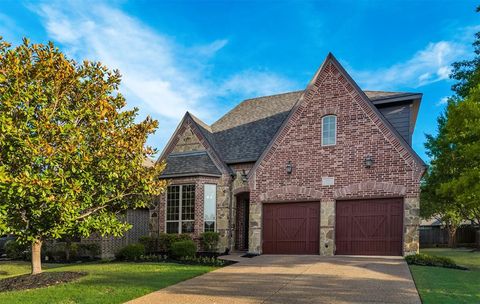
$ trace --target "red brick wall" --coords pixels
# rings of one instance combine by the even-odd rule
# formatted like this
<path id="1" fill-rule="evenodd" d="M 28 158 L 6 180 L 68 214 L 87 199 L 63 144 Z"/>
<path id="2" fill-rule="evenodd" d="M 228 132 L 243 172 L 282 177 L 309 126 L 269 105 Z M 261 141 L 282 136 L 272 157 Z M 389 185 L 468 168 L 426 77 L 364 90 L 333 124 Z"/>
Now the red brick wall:
<path id="1" fill-rule="evenodd" d="M 309 87 L 303 100 L 296 109 L 269 152 L 264 157 L 250 182 L 251 202 L 283 200 L 297 200 L 317 198 L 331 200 L 340 197 L 361 197 L 391 195 L 411 197 L 417 197 L 419 193 L 419 182 L 423 169 L 419 163 L 401 146 L 398 140 L 381 122 L 370 107 L 365 102 L 360 94 L 331 61 L 326 63 L 313 85 Z M 321 117 L 329 114 L 337 114 L 337 145 L 325 147 L 321 146 Z M 335 186 L 322 186 L 322 177 L 335 177 Z M 365 168 L 364 160 L 367 155 L 371 155 L 374 161 L 373 168 Z M 290 175 L 286 173 L 285 165 L 288 161 L 292 161 L 293 171 Z"/>

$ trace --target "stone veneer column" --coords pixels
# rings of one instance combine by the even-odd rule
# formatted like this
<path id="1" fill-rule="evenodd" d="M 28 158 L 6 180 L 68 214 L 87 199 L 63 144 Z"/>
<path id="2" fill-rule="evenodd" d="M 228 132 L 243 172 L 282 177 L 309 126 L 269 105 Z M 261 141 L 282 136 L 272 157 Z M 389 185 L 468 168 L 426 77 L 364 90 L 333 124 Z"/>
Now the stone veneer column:
<path id="1" fill-rule="evenodd" d="M 420 207 L 420 200 L 417 196 L 412 198 L 405 198 L 404 201 L 404 255 L 408 255 L 415 254 L 419 252 L 419 229 L 420 219 L 419 215 Z"/>
<path id="2" fill-rule="evenodd" d="M 334 255 L 334 248 L 335 244 L 334 239 L 335 210 L 335 201 L 322 201 L 320 208 L 320 251 L 319 249 L 320 255 L 326 256 L 330 256 Z"/>
<path id="3" fill-rule="evenodd" d="M 261 236 L 262 214 L 262 204 L 260 203 L 250 202 L 249 217 L 249 253 L 255 253 L 260 254 L 262 249 L 261 248 Z"/>
<path id="4" fill-rule="evenodd" d="M 229 213 L 230 197 L 229 193 L 230 191 L 226 181 L 221 181 L 224 183 L 217 185 L 217 199 L 216 222 L 216 229 L 220 236 L 218 248 L 219 252 L 224 252 L 226 248 L 229 248 L 229 244 L 228 240 L 229 234 L 229 219 L 230 215 Z"/>

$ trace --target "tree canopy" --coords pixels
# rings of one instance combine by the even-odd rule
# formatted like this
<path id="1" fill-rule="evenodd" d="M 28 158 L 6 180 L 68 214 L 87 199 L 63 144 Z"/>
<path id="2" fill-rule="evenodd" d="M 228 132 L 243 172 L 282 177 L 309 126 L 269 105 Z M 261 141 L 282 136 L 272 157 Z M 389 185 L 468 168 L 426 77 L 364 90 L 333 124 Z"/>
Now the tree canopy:
<path id="1" fill-rule="evenodd" d="M 435 215 L 440 216 L 445 225 L 458 226 L 464 220 L 470 220 L 480 226 L 480 32 L 475 34 L 474 51 L 474 58 L 453 63 L 451 76 L 456 82 L 451 88 L 455 94 L 450 98 L 444 113 L 438 118 L 438 132 L 435 136 L 427 135 L 426 149 L 430 159 L 430 167 L 422 185 L 422 216 L 427 217 Z"/>
<path id="2" fill-rule="evenodd" d="M 138 108 L 127 110 L 125 98 L 118 92 L 121 79 L 120 72 L 110 70 L 99 62 L 84 61 L 79 63 L 67 58 L 53 43 L 43 44 L 32 44 L 26 39 L 16 48 L 0 38 L 0 234 L 12 233 L 22 241 L 41 246 L 42 240 L 55 239 L 74 234 L 88 237 L 92 232 L 117 236 L 129 229 L 129 225 L 121 220 L 117 214 L 130 208 L 148 207 L 151 202 L 152 195 L 159 195 L 165 188 L 165 182 L 157 179 L 164 165 L 144 166 L 145 160 L 155 154 L 157 150 L 145 145 L 148 136 L 156 130 L 158 122 L 149 117 L 137 123 Z"/>

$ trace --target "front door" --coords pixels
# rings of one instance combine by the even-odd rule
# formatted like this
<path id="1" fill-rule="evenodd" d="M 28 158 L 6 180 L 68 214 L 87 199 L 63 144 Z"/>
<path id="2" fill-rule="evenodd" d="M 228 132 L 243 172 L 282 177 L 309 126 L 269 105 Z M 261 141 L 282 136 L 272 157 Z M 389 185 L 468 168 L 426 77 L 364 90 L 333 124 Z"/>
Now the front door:
<path id="1" fill-rule="evenodd" d="M 249 223 L 249 193 L 244 193 L 237 195 L 236 223 L 236 238 L 235 249 L 242 251 L 248 250 Z"/>

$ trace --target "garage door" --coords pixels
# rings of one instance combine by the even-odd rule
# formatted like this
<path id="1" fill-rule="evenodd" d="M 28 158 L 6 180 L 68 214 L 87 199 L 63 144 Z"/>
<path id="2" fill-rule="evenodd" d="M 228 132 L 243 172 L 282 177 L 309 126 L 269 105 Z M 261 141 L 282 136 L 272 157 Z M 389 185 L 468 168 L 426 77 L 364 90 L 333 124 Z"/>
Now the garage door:
<path id="1" fill-rule="evenodd" d="M 379 199 L 363 200 L 337 201 L 336 206 L 336 231 L 335 235 L 336 243 L 336 254 L 343 255 L 402 255 L 403 206 L 403 199 L 397 198 L 395 199 Z"/>
<path id="2" fill-rule="evenodd" d="M 318 254 L 319 248 L 319 202 L 311 203 L 295 203 L 263 204 L 263 253 L 268 254 Z"/>

